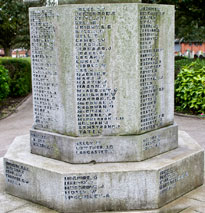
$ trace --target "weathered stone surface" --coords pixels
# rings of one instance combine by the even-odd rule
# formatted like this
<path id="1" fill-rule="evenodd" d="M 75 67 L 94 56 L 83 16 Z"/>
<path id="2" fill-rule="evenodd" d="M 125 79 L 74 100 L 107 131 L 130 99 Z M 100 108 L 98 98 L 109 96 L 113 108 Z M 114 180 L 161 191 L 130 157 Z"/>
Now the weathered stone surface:
<path id="1" fill-rule="evenodd" d="M 142 162 L 132 163 L 110 163 L 75 165 L 62 162 L 36 155 L 30 154 L 29 141 L 29 136 L 24 136 L 18 137 L 10 147 L 4 159 L 5 174 L 6 180 L 6 188 L 7 192 L 14 195 L 58 210 L 62 212 L 79 212 L 108 211 L 112 210 L 117 211 L 140 209 L 154 209 L 160 207 L 202 184 L 204 167 L 203 161 L 204 157 L 204 151 L 199 145 L 184 132 L 180 132 L 179 137 L 179 147 L 172 151 L 157 156 Z"/>
<path id="2" fill-rule="evenodd" d="M 47 4 L 48 5 L 54 5 L 52 6 L 67 4 L 89 4 L 106 3 L 139 3 L 142 1 L 140 0 L 44 0 L 44 2 L 42 0 L 23 0 L 25 4 L 26 3 L 36 3 L 34 2 L 38 3 L 40 2 L 45 5 Z"/>
<path id="3" fill-rule="evenodd" d="M 32 129 L 30 132 L 31 152 L 34 154 L 38 154 L 43 156 L 52 158 L 72 163 L 106 162 L 120 162 L 139 161 L 144 160 L 170 150 L 177 148 L 178 144 L 178 128 L 176 124 L 170 126 L 158 129 L 141 135 L 125 136 L 82 137 L 71 137 L 39 130 Z"/>
<path id="4" fill-rule="evenodd" d="M 202 213 L 204 208 L 205 210 L 205 202 L 204 197 L 205 191 L 205 187 L 204 185 L 200 187 L 175 200 L 158 209 L 152 210 L 148 210 L 124 211 L 116 211 L 119 213 L 129 213 L 127 212 L 134 213 L 173 213 L 186 212 L 186 213 L 189 211 L 182 211 L 185 210 L 193 210 L 189 212 L 193 212 L 197 210 Z M 11 195 L 6 194 L 4 190 L 5 182 L 3 174 L 3 158 L 0 158 L 0 204 L 1 202 L 0 208 L 0 212 L 3 213 L 8 213 L 8 210 L 13 213 L 20 213 L 24 212 L 29 213 L 53 213 L 57 211 L 55 211 L 34 203 L 32 202 L 26 201 Z M 17 198 L 20 202 L 21 201 L 20 205 L 16 205 L 17 203 L 16 204 Z M 115 213 L 117 212 L 112 212 Z"/>
<path id="5" fill-rule="evenodd" d="M 71 136 L 120 135 L 126 135 L 139 134 L 173 124 L 174 76 L 173 68 L 174 56 L 174 7 L 165 5 L 152 5 L 136 3 L 128 4 L 86 4 L 80 5 L 74 4 L 52 7 L 30 8 L 30 24 L 33 82 L 34 124 L 33 128 Z"/>

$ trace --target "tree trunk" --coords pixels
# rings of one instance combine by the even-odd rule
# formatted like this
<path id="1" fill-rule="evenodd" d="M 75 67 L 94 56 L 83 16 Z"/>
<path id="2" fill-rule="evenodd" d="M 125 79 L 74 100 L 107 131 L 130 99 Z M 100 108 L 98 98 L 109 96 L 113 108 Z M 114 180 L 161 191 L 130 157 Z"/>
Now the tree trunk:
<path id="1" fill-rule="evenodd" d="M 11 57 L 12 56 L 12 52 L 11 47 L 5 47 L 4 50 L 5 56 L 7 56 Z"/>

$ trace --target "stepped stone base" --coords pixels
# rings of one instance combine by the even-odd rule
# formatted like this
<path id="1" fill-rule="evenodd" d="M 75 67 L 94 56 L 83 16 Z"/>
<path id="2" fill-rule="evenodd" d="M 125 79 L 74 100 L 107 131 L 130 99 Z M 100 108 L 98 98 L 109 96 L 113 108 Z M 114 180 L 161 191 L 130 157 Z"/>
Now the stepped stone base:
<path id="1" fill-rule="evenodd" d="M 105 211 L 118 211 L 144 209 L 156 209 L 199 186 L 203 184 L 204 152 L 200 146 L 184 132 L 180 132 L 179 137 L 179 147 L 172 151 L 157 156 L 142 162 L 128 163 L 107 163 L 79 165 L 74 165 L 35 155 L 30 153 L 29 140 L 29 136 L 25 136 L 17 137 L 9 149 L 4 159 L 4 165 L 6 181 L 6 189 L 8 193 L 46 206 L 62 212 L 82 212 Z"/>
<path id="2" fill-rule="evenodd" d="M 205 206 L 204 193 L 205 195 L 205 185 L 203 185 L 175 200 L 158 209 L 152 210 L 139 210 L 123 211 L 111 212 L 114 213 L 180 213 L 187 213 L 200 212 L 204 212 Z M 0 212 L 2 213 L 6 213 L 10 212 L 15 213 L 57 213 L 57 211 L 49 209 L 41 205 L 19 198 L 15 196 L 10 195 L 5 192 L 5 179 L 3 175 L 3 158 L 0 158 L 0 186 L 1 184 L 0 191 L 0 200 L 1 204 L 0 207 Z M 109 212 L 102 212 L 105 213 L 111 213 Z"/>
<path id="3" fill-rule="evenodd" d="M 157 155 L 171 150 L 178 147 L 178 126 L 175 124 L 170 126 L 158 129 L 141 135 L 125 136 L 114 136 L 92 137 L 71 137 L 45 131 L 38 130 L 32 129 L 30 132 L 31 152 L 34 154 L 38 154 L 47 157 L 67 162 L 74 163 L 104 162 L 116 162 L 141 161 Z"/>

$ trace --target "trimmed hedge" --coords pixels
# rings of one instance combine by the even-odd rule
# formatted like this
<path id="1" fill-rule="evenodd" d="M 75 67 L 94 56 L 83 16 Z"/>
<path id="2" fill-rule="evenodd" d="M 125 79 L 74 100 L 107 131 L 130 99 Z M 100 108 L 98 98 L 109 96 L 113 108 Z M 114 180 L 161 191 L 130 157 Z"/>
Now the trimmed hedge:
<path id="1" fill-rule="evenodd" d="M 8 69 L 7 71 L 4 67 L 5 66 L 0 65 L 0 100 L 2 100 L 7 97 L 8 97 L 10 90 L 9 86 L 10 80 Z"/>
<path id="2" fill-rule="evenodd" d="M 9 69 L 9 75 L 11 79 L 10 82 L 10 91 L 9 96 L 12 97 L 19 97 L 27 95 L 30 91 L 31 93 L 31 66 L 30 59 L 26 59 L 22 58 L 23 59 L 9 58 L 0 58 L 0 64 L 4 66 L 8 71 Z"/>
<path id="3" fill-rule="evenodd" d="M 177 111 L 187 112 L 191 113 L 190 112 L 194 114 L 205 113 L 205 62 L 204 60 L 200 60 L 198 59 L 191 63 L 191 64 L 183 66 L 175 82 L 175 107 Z"/>

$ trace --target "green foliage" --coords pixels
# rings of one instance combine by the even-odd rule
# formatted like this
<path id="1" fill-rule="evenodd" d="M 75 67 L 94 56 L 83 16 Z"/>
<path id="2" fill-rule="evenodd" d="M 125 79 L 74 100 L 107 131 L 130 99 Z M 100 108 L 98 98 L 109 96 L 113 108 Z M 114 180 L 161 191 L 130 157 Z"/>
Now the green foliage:
<path id="1" fill-rule="evenodd" d="M 45 0 L 40 0 L 40 3 L 26 3 L 28 4 L 23 3 L 23 0 L 0 0 L 0 46 L 3 47 L 5 52 L 6 56 L 11 56 L 11 49 L 14 48 L 24 48 L 28 50 L 30 47 L 29 27 L 29 23 L 28 8 L 30 7 L 42 5 Z"/>
<path id="2" fill-rule="evenodd" d="M 5 69 L 4 66 L 0 65 L 0 100 L 2 100 L 8 96 L 10 91 L 9 86 L 10 78 L 8 72 L 9 71 Z"/>
<path id="3" fill-rule="evenodd" d="M 10 96 L 13 97 L 18 97 L 23 96 L 27 94 L 31 91 L 31 67 L 30 60 L 26 59 L 19 59 L 5 58 L 1 58 L 0 60 L 0 64 L 2 64 L 5 68 L 9 70 L 9 75 L 11 79 L 10 84 Z"/>
<path id="4" fill-rule="evenodd" d="M 24 5 L 22 0 L 0 0 L 0 9 L 1 7 L 0 14 L 0 45 L 4 48 L 6 55 L 10 56 L 11 52 L 11 48 L 16 47 L 14 46 L 18 43 L 23 41 L 22 39 L 23 35 L 27 35 L 28 35 L 28 17 L 27 12 L 28 8 Z M 26 36 L 27 38 L 26 37 L 27 41 L 30 37 Z M 26 34 L 24 33 L 25 29 L 26 30 Z"/>
<path id="5" fill-rule="evenodd" d="M 191 112 L 195 114 L 204 113 L 205 111 L 205 61 L 203 60 L 196 60 L 196 61 L 191 63 L 191 64 L 183 66 L 182 69 L 178 75 L 176 80 L 175 83 L 175 107 L 177 111 L 184 111 Z"/>
<path id="6" fill-rule="evenodd" d="M 177 76 L 182 68 L 183 67 L 187 65 L 188 66 L 189 65 L 194 61 L 196 61 L 194 59 L 186 58 L 185 59 L 177 60 L 175 58 L 175 80 Z"/>

